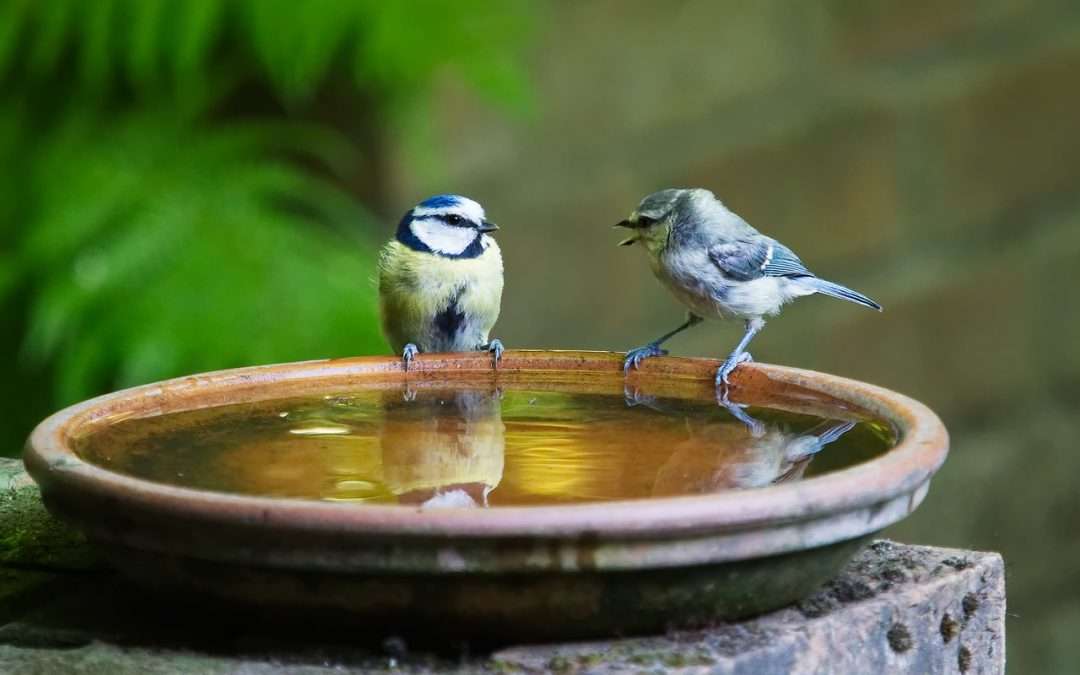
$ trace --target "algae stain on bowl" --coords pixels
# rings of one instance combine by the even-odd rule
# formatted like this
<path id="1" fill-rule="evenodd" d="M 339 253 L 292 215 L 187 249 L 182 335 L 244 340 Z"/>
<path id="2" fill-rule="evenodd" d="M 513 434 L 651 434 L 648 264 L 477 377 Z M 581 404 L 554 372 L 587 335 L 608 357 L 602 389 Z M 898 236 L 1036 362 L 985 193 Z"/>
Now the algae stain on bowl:
<path id="1" fill-rule="evenodd" d="M 74 452 L 90 463 L 121 474 L 165 484 L 236 494 L 370 504 L 405 504 L 426 507 L 488 507 L 552 505 L 698 495 L 789 482 L 858 464 L 885 453 L 895 443 L 895 432 L 887 423 L 871 419 L 854 420 L 846 409 L 830 411 L 825 401 L 815 401 L 814 412 L 739 406 L 709 398 L 642 397 L 584 392 L 567 383 L 553 390 L 507 389 L 464 387 L 358 389 L 331 394 L 230 405 L 120 421 L 77 440 Z"/>

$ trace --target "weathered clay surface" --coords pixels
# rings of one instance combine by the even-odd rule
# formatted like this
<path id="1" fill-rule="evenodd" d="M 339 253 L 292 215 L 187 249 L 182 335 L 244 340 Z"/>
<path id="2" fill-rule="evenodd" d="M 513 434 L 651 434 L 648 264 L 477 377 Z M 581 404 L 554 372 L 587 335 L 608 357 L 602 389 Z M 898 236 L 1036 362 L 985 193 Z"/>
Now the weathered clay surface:
<path id="1" fill-rule="evenodd" d="M 998 673 L 1004 669 L 1004 576 L 1000 555 L 910 546 L 879 540 L 862 551 L 834 581 L 800 605 L 743 622 L 654 637 L 572 644 L 511 647 L 487 655 L 460 645 L 443 645 L 440 657 L 412 648 L 399 637 L 383 635 L 376 629 L 311 634 L 270 632 L 263 617 L 248 613 L 207 610 L 196 603 L 148 594 L 89 562 L 93 558 L 80 540 L 44 512 L 16 462 L 0 460 L 4 493 L 4 531 L 34 523 L 34 537 L 0 538 L 0 673 L 248 673 L 256 675 L 295 673 L 544 673 L 856 673 L 879 672 Z"/>

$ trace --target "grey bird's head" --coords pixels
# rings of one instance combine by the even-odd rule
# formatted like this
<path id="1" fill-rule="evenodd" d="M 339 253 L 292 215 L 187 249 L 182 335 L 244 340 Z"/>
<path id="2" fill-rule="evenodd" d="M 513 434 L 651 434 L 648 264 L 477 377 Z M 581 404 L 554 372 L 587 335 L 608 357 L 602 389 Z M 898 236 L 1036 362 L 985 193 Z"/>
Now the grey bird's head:
<path id="1" fill-rule="evenodd" d="M 632 230 L 632 235 L 620 242 L 619 246 L 629 246 L 639 242 L 652 255 L 658 254 L 668 246 L 672 233 L 676 228 L 689 226 L 702 220 L 697 214 L 705 215 L 712 209 L 724 207 L 709 190 L 697 188 L 673 188 L 659 191 L 646 196 L 628 218 L 614 225 Z"/>

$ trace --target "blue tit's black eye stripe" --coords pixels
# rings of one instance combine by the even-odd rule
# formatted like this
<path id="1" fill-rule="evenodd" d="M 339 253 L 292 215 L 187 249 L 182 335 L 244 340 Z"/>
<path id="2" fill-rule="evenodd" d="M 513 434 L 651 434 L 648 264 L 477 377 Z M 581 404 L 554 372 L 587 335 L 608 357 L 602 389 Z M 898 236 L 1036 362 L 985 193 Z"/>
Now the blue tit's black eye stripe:
<path id="1" fill-rule="evenodd" d="M 440 214 L 435 217 L 448 225 L 459 227 L 472 227 L 474 224 L 460 215 L 451 213 L 452 214 Z"/>

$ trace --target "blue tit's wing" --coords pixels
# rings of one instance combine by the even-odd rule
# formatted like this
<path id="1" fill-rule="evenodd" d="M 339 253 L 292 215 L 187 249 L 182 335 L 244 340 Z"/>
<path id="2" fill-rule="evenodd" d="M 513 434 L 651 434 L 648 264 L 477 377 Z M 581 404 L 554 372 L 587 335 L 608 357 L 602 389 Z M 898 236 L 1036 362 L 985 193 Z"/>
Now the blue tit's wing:
<path id="1" fill-rule="evenodd" d="M 752 239 L 736 240 L 714 245 L 708 250 L 710 259 L 726 276 L 739 281 L 748 281 L 766 276 L 777 277 L 790 277 L 813 276 L 793 251 L 776 241 L 765 237 L 756 237 Z"/>

